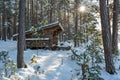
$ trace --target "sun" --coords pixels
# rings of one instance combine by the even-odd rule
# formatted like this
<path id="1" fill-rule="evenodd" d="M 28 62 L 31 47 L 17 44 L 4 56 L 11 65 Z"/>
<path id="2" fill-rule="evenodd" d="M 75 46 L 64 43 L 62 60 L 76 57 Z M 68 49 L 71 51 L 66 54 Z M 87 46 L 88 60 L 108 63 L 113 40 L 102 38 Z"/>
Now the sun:
<path id="1" fill-rule="evenodd" d="M 84 12 L 86 9 L 86 7 L 82 5 L 83 6 L 80 6 L 78 10 L 80 11 L 78 12 Z"/>

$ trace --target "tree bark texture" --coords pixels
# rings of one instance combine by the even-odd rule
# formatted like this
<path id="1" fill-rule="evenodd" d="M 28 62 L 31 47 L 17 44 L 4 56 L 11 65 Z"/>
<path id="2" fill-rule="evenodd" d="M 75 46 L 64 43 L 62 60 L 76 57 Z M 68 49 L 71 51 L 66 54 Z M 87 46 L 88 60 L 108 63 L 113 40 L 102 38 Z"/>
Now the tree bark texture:
<path id="1" fill-rule="evenodd" d="M 78 45 L 77 35 L 78 33 L 78 2 L 79 1 L 75 0 L 75 5 L 76 3 L 75 10 L 75 32 L 74 43 L 74 47 L 77 47 Z"/>
<path id="2" fill-rule="evenodd" d="M 3 8 L 2 21 L 2 40 L 6 41 L 6 37 L 7 33 L 6 32 L 6 28 L 5 24 L 7 23 L 5 23 L 6 17 L 6 10 L 4 0 L 3 3 Z"/>
<path id="3" fill-rule="evenodd" d="M 49 23 L 53 22 L 52 21 L 53 9 L 53 0 L 50 0 L 49 4 L 50 2 L 50 6 L 49 19 Z"/>
<path id="4" fill-rule="evenodd" d="M 113 31 L 112 36 L 112 48 L 113 54 L 117 54 L 118 50 L 118 21 L 119 7 L 119 0 L 114 0 L 113 14 L 113 22 L 112 29 L 113 27 L 112 31 L 113 29 L 112 33 Z"/>
<path id="5" fill-rule="evenodd" d="M 24 68 L 25 67 L 24 58 L 24 51 L 25 39 L 24 41 L 25 37 L 25 33 L 24 35 L 25 29 L 25 0 L 20 0 L 19 5 L 19 20 L 18 33 L 19 34 L 18 37 L 18 46 L 17 59 L 17 67 L 20 68 Z"/>
<path id="6" fill-rule="evenodd" d="M 1 41 L 2 33 L 2 25 L 1 14 L 0 15 L 0 39 Z"/>
<path id="7" fill-rule="evenodd" d="M 112 54 L 112 47 L 111 38 L 110 27 L 109 29 L 110 25 L 109 27 L 108 16 L 106 2 L 106 0 L 99 0 L 100 2 L 100 13 L 101 19 L 102 33 L 103 42 L 104 52 L 105 59 L 106 71 L 111 74 L 114 74 L 115 72 L 115 68 L 113 63 Z"/>

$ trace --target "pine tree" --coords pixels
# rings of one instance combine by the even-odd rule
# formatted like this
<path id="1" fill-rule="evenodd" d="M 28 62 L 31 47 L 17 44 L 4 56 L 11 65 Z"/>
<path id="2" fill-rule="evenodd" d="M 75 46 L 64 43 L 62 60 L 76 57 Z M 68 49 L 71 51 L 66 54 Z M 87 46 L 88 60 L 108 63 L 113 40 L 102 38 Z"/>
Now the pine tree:
<path id="1" fill-rule="evenodd" d="M 105 61 L 106 67 L 106 71 L 111 74 L 114 74 L 115 72 L 115 68 L 113 63 L 112 54 L 112 49 L 111 38 L 110 27 L 109 29 L 110 25 L 109 27 L 108 16 L 107 9 L 106 0 L 100 0 L 100 13 L 101 19 L 102 33 L 103 43 L 104 51 Z"/>
<path id="2" fill-rule="evenodd" d="M 18 46 L 17 59 L 17 66 L 18 68 L 22 68 L 26 67 L 25 63 L 24 62 L 24 54 L 25 40 L 25 0 L 20 0 L 19 3 L 19 21 L 18 34 L 19 34 L 18 37 Z"/>
<path id="3" fill-rule="evenodd" d="M 112 34 L 112 48 L 113 54 L 117 54 L 118 52 L 118 21 L 119 7 L 119 0 L 114 0 L 114 4 L 113 13 L 113 20 L 112 31 L 113 29 Z"/>

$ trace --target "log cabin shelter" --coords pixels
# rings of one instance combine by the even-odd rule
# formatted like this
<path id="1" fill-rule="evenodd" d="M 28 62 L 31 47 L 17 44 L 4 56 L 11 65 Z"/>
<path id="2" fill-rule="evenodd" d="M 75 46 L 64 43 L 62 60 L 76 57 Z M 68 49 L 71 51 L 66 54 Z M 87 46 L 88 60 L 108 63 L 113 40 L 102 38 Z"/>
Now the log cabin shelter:
<path id="1" fill-rule="evenodd" d="M 34 27 L 35 31 L 30 30 L 26 31 L 25 30 L 26 42 L 26 47 L 29 48 L 39 48 L 50 47 L 57 46 L 58 42 L 58 35 L 64 30 L 60 23 L 59 22 L 60 21 L 54 22 L 44 26 L 35 28 Z"/>

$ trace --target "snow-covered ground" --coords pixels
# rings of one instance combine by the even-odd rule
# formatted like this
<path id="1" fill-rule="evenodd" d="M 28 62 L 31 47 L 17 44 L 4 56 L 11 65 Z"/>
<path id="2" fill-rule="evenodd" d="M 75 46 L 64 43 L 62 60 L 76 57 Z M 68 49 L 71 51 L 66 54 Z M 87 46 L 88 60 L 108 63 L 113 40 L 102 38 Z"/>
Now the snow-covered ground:
<path id="1" fill-rule="evenodd" d="M 3 76 L 3 79 L 1 77 L 0 80 L 77 80 L 75 77 L 76 77 L 75 72 L 75 70 L 79 69 L 80 65 L 79 67 L 74 60 L 71 60 L 71 52 L 70 50 L 66 51 L 58 50 L 60 51 L 43 50 L 41 49 L 37 50 L 33 50 L 27 49 L 24 54 L 25 63 L 27 64 L 28 68 L 22 69 L 18 69 L 14 75 L 10 76 L 10 78 L 4 78 Z M 8 51 L 9 53 L 10 58 L 14 60 L 15 64 L 16 63 L 17 53 L 17 42 L 15 41 L 0 41 L 0 51 Z M 105 79 L 103 80 L 120 80 L 120 57 L 119 55 L 116 59 L 115 65 L 117 70 L 116 69 L 117 73 L 118 74 L 112 75 L 109 74 L 103 70 L 101 72 L 101 77 Z M 34 60 L 33 64 L 31 61 L 31 57 L 32 59 L 34 55 Z M 104 67 L 104 63 L 102 66 Z M 67 45 L 69 44 L 67 43 L 66 43 Z M 1 64 L 0 66 L 1 68 Z"/>
<path id="2" fill-rule="evenodd" d="M 30 80 L 71 80 L 72 76 L 73 78 L 73 73 L 72 69 L 73 70 L 78 66 L 74 66 L 76 65 L 75 62 L 71 61 L 70 57 L 71 51 L 64 51 L 60 50 L 60 51 L 42 50 L 43 49 L 35 50 L 31 50 L 29 49 L 25 51 L 24 55 L 25 63 L 27 64 L 28 68 L 24 69 L 19 69 L 15 75 L 15 76 L 12 76 L 11 79 L 16 76 L 19 78 L 23 80 L 29 80 L 30 77 Z M 17 43 L 16 41 L 0 41 L 0 51 L 8 51 L 9 53 L 10 58 L 14 60 L 15 64 L 16 63 L 17 51 L 17 47 L 16 49 Z M 35 59 L 37 62 L 35 63 L 31 63 L 31 60 L 32 56 L 36 56 Z M 37 67 L 40 66 L 40 69 L 38 70 L 34 67 Z"/>

